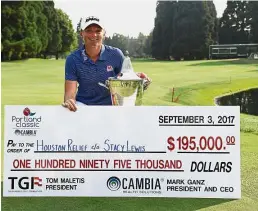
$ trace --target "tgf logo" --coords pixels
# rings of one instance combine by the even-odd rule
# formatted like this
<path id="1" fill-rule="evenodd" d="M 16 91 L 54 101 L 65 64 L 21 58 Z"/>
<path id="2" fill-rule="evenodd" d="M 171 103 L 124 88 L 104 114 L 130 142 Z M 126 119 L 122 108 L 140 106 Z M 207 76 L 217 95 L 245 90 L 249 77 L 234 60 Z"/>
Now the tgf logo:
<path id="1" fill-rule="evenodd" d="M 15 184 L 18 184 L 18 187 L 21 189 L 26 190 L 30 189 L 34 189 L 35 186 L 37 186 L 41 187 L 42 185 L 42 179 L 38 177 L 30 177 L 32 178 L 26 177 L 20 177 L 22 178 L 14 177 L 8 177 L 9 180 L 11 180 L 11 188 L 12 190 L 15 189 Z"/>

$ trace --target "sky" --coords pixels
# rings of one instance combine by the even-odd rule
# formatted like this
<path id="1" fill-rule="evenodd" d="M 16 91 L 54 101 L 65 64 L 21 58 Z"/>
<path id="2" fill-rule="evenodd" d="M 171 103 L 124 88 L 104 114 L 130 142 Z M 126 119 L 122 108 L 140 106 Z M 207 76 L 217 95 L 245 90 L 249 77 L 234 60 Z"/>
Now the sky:
<path id="1" fill-rule="evenodd" d="M 81 17 L 93 16 L 97 16 L 101 20 L 105 27 L 106 33 L 107 36 L 111 36 L 115 33 L 119 33 L 126 36 L 137 37 L 140 31 L 145 35 L 148 35 L 154 27 L 154 19 L 156 15 L 156 0 L 72 0 L 74 1 L 66 0 L 54 0 L 56 8 L 60 8 L 68 15 L 71 20 L 73 24 L 74 29 L 76 29 L 76 26 L 79 21 Z M 226 0 L 213 0 L 217 11 L 218 17 L 221 17 L 226 6 Z"/>

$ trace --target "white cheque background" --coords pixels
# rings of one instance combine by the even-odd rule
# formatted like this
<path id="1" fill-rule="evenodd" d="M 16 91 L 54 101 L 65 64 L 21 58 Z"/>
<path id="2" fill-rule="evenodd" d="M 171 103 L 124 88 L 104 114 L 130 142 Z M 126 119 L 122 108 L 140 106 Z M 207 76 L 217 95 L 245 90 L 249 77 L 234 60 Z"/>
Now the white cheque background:
<path id="1" fill-rule="evenodd" d="M 71 112 L 61 106 L 6 106 L 5 113 L 5 136 L 4 169 L 4 196 L 86 196 L 159 197 L 166 197 L 241 198 L 240 171 L 240 120 L 239 107 L 168 107 L 164 106 L 134 107 L 103 107 L 97 106 L 79 107 L 78 112 Z M 73 159 L 77 161 L 81 159 L 100 159 L 109 160 L 112 164 L 114 159 L 145 160 L 181 160 L 184 172 L 126 171 L 97 171 L 11 171 L 15 159 L 23 160 L 31 158 L 32 164 L 35 159 Z M 224 138 L 227 136 L 235 136 L 236 144 L 233 146 L 227 146 L 226 151 L 230 154 L 203 154 L 177 153 L 177 149 L 171 152 L 167 148 L 167 139 L 171 136 L 175 137 L 184 136 L 194 136 L 198 137 L 203 136 L 220 136 Z M 166 151 L 166 153 L 57 153 L 34 153 L 37 149 L 36 145 L 37 141 L 43 140 L 45 145 L 58 144 L 60 145 L 67 144 L 68 139 L 72 139 L 74 144 L 80 145 L 84 144 L 88 146 L 88 151 L 91 151 L 90 147 L 98 144 L 100 147 L 99 151 L 104 151 L 105 146 L 104 141 L 108 139 L 110 144 L 122 144 L 130 146 L 145 146 L 145 151 Z M 218 115 L 235 116 L 235 127 L 217 126 L 208 126 L 204 127 L 198 126 L 159 126 L 159 115 L 181 116 L 213 116 L 214 120 Z M 107 180 L 113 176 L 120 178 L 151 178 L 160 180 L 161 189 L 161 193 L 157 194 L 147 190 L 142 192 L 137 191 L 126 194 L 122 188 L 112 191 L 107 188 Z M 234 187 L 234 192 L 207 192 L 173 191 L 167 190 L 167 181 L 172 179 L 185 179 L 185 186 L 189 179 L 194 180 L 205 180 L 205 186 L 214 187 Z M 23 110 L 26 107 L 36 113 L 33 117 L 41 117 L 40 125 L 36 136 L 17 136 L 14 132 L 15 125 L 12 121 L 13 116 L 20 117 L 24 117 Z M 10 192 L 10 181 L 7 177 L 38 177 L 42 178 L 42 183 L 41 192 L 22 191 L 20 192 Z M 86 183 L 77 183 L 77 190 L 45 190 L 46 178 L 84 178 Z M 232 162 L 232 169 L 230 173 L 222 172 L 190 172 L 191 165 L 192 161 L 197 162 L 217 163 L 215 162 Z M 8 140 L 12 140 L 16 143 L 34 143 L 34 147 L 27 153 L 7 153 L 7 146 Z M 137 169 L 133 161 L 131 169 Z M 114 169 L 112 165 L 107 169 Z M 74 169 L 78 169 L 77 165 Z"/>

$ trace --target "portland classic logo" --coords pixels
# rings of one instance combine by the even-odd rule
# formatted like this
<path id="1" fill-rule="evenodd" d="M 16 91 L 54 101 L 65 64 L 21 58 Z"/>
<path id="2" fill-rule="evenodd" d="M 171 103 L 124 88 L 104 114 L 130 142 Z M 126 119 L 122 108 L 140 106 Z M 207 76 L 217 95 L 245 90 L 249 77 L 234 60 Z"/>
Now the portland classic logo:
<path id="1" fill-rule="evenodd" d="M 35 112 L 36 113 L 31 113 L 30 109 L 27 107 L 23 110 L 24 117 L 25 116 L 33 116 L 37 113 Z"/>
<path id="2" fill-rule="evenodd" d="M 18 136 L 35 136 L 39 128 L 40 130 L 40 126 L 41 120 L 42 122 L 41 116 L 36 116 L 36 112 L 31 112 L 31 110 L 27 107 L 25 108 L 24 108 L 21 116 L 12 116 L 12 123 L 14 123 L 14 134 Z"/>
<path id="3" fill-rule="evenodd" d="M 107 186 L 111 191 L 115 191 L 119 189 L 121 185 L 121 182 L 119 178 L 112 176 L 114 177 L 110 177 L 107 181 Z"/>

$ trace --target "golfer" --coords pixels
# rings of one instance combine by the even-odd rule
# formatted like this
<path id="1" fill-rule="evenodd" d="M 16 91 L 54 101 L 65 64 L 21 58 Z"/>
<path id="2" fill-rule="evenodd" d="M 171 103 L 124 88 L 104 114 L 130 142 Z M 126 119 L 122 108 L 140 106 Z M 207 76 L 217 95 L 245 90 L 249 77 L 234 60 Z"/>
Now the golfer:
<path id="1" fill-rule="evenodd" d="M 106 88 L 100 85 L 100 83 L 105 84 L 105 81 L 110 77 L 115 77 L 120 73 L 124 59 L 125 58 L 121 50 L 117 48 L 105 45 L 103 43 L 105 36 L 105 29 L 99 18 L 92 16 L 84 19 L 81 24 L 81 30 L 80 34 L 85 44 L 80 48 L 73 52 L 67 57 L 65 65 L 65 84 L 64 101 L 62 105 L 72 111 L 77 111 L 77 105 L 112 105 L 110 91 Z M 143 73 L 137 73 L 138 76 L 150 82 L 150 79 Z"/>

